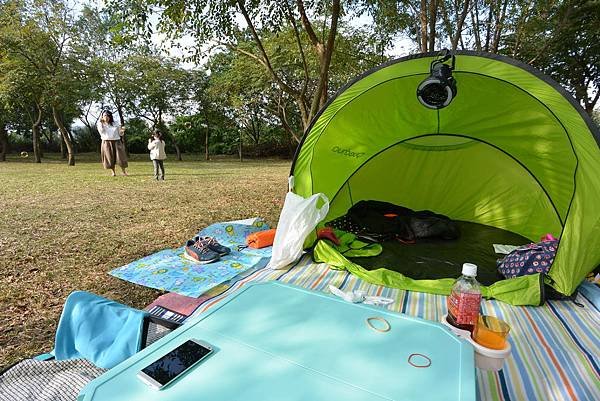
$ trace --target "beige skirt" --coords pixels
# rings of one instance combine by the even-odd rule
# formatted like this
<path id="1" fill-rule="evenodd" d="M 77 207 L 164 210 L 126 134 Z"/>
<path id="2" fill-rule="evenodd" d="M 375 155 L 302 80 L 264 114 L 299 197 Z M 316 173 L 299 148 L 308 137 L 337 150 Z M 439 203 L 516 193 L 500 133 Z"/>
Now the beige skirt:
<path id="1" fill-rule="evenodd" d="M 101 158 L 104 169 L 114 169 L 116 164 L 123 168 L 127 168 L 128 166 L 127 156 L 125 150 L 125 148 L 121 140 L 102 140 L 101 149 Z"/>

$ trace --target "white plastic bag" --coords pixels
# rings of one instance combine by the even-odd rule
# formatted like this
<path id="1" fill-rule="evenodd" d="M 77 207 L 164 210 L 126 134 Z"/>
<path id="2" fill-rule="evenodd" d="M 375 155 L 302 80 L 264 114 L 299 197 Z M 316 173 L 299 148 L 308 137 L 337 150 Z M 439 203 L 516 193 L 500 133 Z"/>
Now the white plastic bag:
<path id="1" fill-rule="evenodd" d="M 315 194 L 306 199 L 290 191 L 287 193 L 276 230 L 272 251 L 272 256 L 267 268 L 274 269 L 279 269 L 285 267 L 299 259 L 303 251 L 303 245 L 306 238 L 315 228 L 320 221 L 324 219 L 329 210 L 329 199 L 322 193 Z M 320 209 L 316 208 L 320 199 L 323 203 Z"/>

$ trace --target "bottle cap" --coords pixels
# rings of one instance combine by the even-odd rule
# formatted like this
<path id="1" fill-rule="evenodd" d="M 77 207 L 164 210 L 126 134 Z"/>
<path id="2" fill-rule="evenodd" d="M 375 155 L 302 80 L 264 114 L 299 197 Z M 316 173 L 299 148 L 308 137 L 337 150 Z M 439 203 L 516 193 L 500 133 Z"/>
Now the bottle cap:
<path id="1" fill-rule="evenodd" d="M 464 263 L 462 269 L 462 274 L 466 276 L 476 277 L 477 275 L 477 265 L 470 263 Z"/>

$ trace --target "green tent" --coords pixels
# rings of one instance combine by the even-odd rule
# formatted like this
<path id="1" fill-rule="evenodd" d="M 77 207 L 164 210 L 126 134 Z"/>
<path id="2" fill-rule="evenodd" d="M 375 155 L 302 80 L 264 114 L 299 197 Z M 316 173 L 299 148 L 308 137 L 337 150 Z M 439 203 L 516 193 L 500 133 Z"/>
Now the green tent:
<path id="1" fill-rule="evenodd" d="M 561 239 L 553 265 L 546 276 L 538 274 L 499 281 L 484 288 L 484 295 L 516 304 L 541 304 L 544 300 L 544 282 L 562 295 L 571 295 L 585 276 L 600 264 L 600 133 L 589 117 L 571 96 L 553 80 L 529 66 L 507 57 L 479 52 L 462 51 L 455 53 L 455 67 L 452 73 L 457 87 L 457 94 L 445 108 L 426 108 L 417 97 L 417 87 L 430 75 L 432 62 L 439 59 L 438 53 L 417 54 L 395 60 L 369 71 L 342 88 L 314 118 L 297 151 L 291 173 L 294 177 L 293 192 L 305 197 L 322 192 L 331 200 L 328 221 L 345 214 L 352 205 L 361 200 L 380 200 L 418 210 L 428 209 L 456 220 L 478 223 L 510 231 L 535 242 L 545 233 L 552 233 Z M 342 255 L 327 241 L 310 241 L 316 259 L 327 262 L 334 268 L 346 269 L 371 282 L 412 290 L 449 294 L 453 279 L 415 280 L 389 269 L 367 270 Z"/>

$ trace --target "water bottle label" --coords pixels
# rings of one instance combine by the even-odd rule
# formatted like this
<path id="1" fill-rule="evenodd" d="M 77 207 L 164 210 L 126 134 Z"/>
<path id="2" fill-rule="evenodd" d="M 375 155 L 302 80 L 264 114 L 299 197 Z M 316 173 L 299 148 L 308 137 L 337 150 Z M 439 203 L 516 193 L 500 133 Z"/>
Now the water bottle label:
<path id="1" fill-rule="evenodd" d="M 458 324 L 475 325 L 478 317 L 481 298 L 481 294 L 477 293 L 462 293 L 453 291 L 448 299 L 448 308 L 449 312 L 455 319 Z"/>

